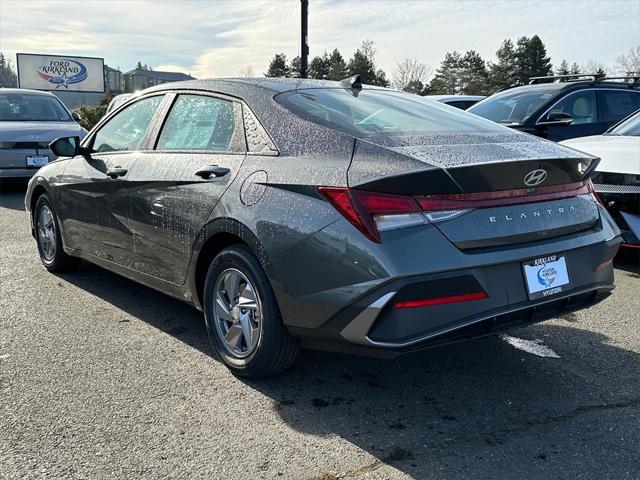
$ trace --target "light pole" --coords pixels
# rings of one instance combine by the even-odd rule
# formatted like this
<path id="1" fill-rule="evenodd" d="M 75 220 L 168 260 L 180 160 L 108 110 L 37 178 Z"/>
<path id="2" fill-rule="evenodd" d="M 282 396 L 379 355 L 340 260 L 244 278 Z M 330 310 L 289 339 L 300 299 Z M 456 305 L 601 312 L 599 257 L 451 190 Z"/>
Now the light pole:
<path id="1" fill-rule="evenodd" d="M 308 60 L 309 47 L 308 46 L 308 0 L 300 0 L 301 4 L 301 44 L 300 67 L 300 74 L 301 78 L 307 78 Z"/>

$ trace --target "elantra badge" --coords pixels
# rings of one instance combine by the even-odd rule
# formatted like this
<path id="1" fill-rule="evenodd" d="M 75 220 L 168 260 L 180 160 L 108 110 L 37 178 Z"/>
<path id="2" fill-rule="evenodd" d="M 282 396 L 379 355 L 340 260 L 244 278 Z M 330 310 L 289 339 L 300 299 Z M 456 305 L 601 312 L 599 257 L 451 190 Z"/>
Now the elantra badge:
<path id="1" fill-rule="evenodd" d="M 546 170 L 540 169 L 535 170 L 531 171 L 525 175 L 524 180 L 524 184 L 530 187 L 534 187 L 542 183 L 546 180 L 547 176 Z"/>

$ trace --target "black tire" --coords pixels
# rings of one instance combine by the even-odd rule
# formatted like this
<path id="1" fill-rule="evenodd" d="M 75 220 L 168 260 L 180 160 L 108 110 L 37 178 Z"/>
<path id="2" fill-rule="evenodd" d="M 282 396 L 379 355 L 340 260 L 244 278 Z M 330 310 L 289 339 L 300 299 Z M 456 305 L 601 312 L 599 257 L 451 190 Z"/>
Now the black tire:
<path id="1" fill-rule="evenodd" d="M 40 258 L 45 268 L 51 272 L 65 272 L 73 269 L 79 264 L 79 258 L 68 256 L 64 251 L 57 215 L 52 203 L 47 194 L 42 194 L 37 200 L 33 213 L 33 220 L 34 224 L 36 241 Z M 39 238 L 39 233 L 41 213 L 44 208 L 47 208 L 52 215 L 52 220 L 54 227 L 53 243 L 55 248 L 55 253 L 52 255 L 47 255 L 44 249 L 42 241 Z"/>
<path id="2" fill-rule="evenodd" d="M 258 260 L 246 246 L 238 244 L 226 248 L 217 255 L 209 266 L 204 286 L 203 307 L 209 339 L 222 362 L 237 376 L 252 378 L 259 378 L 274 375 L 287 369 L 295 360 L 299 350 L 299 341 L 290 335 L 283 325 L 279 308 L 269 281 Z M 216 285 L 220 277 L 230 269 L 240 271 L 252 285 L 257 294 L 262 313 L 260 333 L 256 345 L 251 353 L 244 357 L 236 355 L 228 349 L 220 331 L 214 324 L 216 317 L 214 312 L 216 297 Z"/>

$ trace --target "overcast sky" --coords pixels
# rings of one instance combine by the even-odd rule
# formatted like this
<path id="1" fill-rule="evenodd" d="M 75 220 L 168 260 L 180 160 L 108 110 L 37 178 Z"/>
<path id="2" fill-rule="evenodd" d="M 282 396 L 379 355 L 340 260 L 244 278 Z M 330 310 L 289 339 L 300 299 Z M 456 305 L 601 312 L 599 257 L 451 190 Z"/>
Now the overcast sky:
<path id="1" fill-rule="evenodd" d="M 299 0 L 252 1 L 248 0 L 168 0 L 142 1 L 94 0 L 72 1 L 0 0 L 0 50 L 15 62 L 15 52 L 92 56 L 103 57 L 106 63 L 125 71 L 133 68 L 138 60 L 155 68 L 185 71 L 199 78 L 227 76 L 236 76 L 251 66 L 256 75 L 262 75 L 275 52 L 284 52 L 290 59 L 299 53 Z M 364 38 L 374 39 L 377 49 L 376 61 L 390 76 L 397 61 L 405 57 L 414 57 L 435 69 L 447 51 L 476 49 L 486 60 L 493 59 L 502 39 L 539 34 L 555 66 L 563 59 L 583 65 L 592 60 L 613 67 L 616 57 L 640 44 L 640 0 L 441 1 L 333 0 L 309 0 L 309 39 L 311 56 L 336 48 L 348 59 Z"/>

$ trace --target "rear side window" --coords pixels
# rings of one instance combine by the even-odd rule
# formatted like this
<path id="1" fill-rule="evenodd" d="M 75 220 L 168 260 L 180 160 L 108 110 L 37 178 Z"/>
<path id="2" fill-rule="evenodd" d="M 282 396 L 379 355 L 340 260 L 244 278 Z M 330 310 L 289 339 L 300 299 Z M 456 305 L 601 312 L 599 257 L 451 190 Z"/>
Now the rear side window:
<path id="1" fill-rule="evenodd" d="M 559 102 L 552 107 L 547 117 L 554 113 L 564 113 L 569 115 L 573 118 L 572 125 L 596 123 L 598 120 L 596 95 L 594 90 L 587 90 L 569 94 Z"/>
<path id="2" fill-rule="evenodd" d="M 159 95 L 140 100 L 130 105 L 110 119 L 97 133 L 94 138 L 92 147 L 94 152 L 130 151 L 138 150 L 143 139 L 146 131 L 163 97 Z"/>
<path id="3" fill-rule="evenodd" d="M 507 133 L 512 131 L 480 117 L 449 108 L 440 103 L 407 93 L 384 90 L 365 89 L 356 93 L 344 88 L 325 89 L 306 89 L 287 92 L 274 96 L 275 100 L 302 118 L 358 137 L 381 135 L 420 135 L 461 132 L 492 133 Z"/>
<path id="4" fill-rule="evenodd" d="M 157 143 L 156 150 L 175 151 L 228 151 L 235 129 L 235 118 L 233 102 L 213 97 L 194 95 L 179 95 L 168 116 Z"/>
<path id="5" fill-rule="evenodd" d="M 640 108 L 640 94 L 634 91 L 620 91 L 602 90 L 599 94 L 603 96 L 604 116 L 604 121 L 610 122 L 613 121 L 617 121 L 629 115 L 636 110 Z"/>

